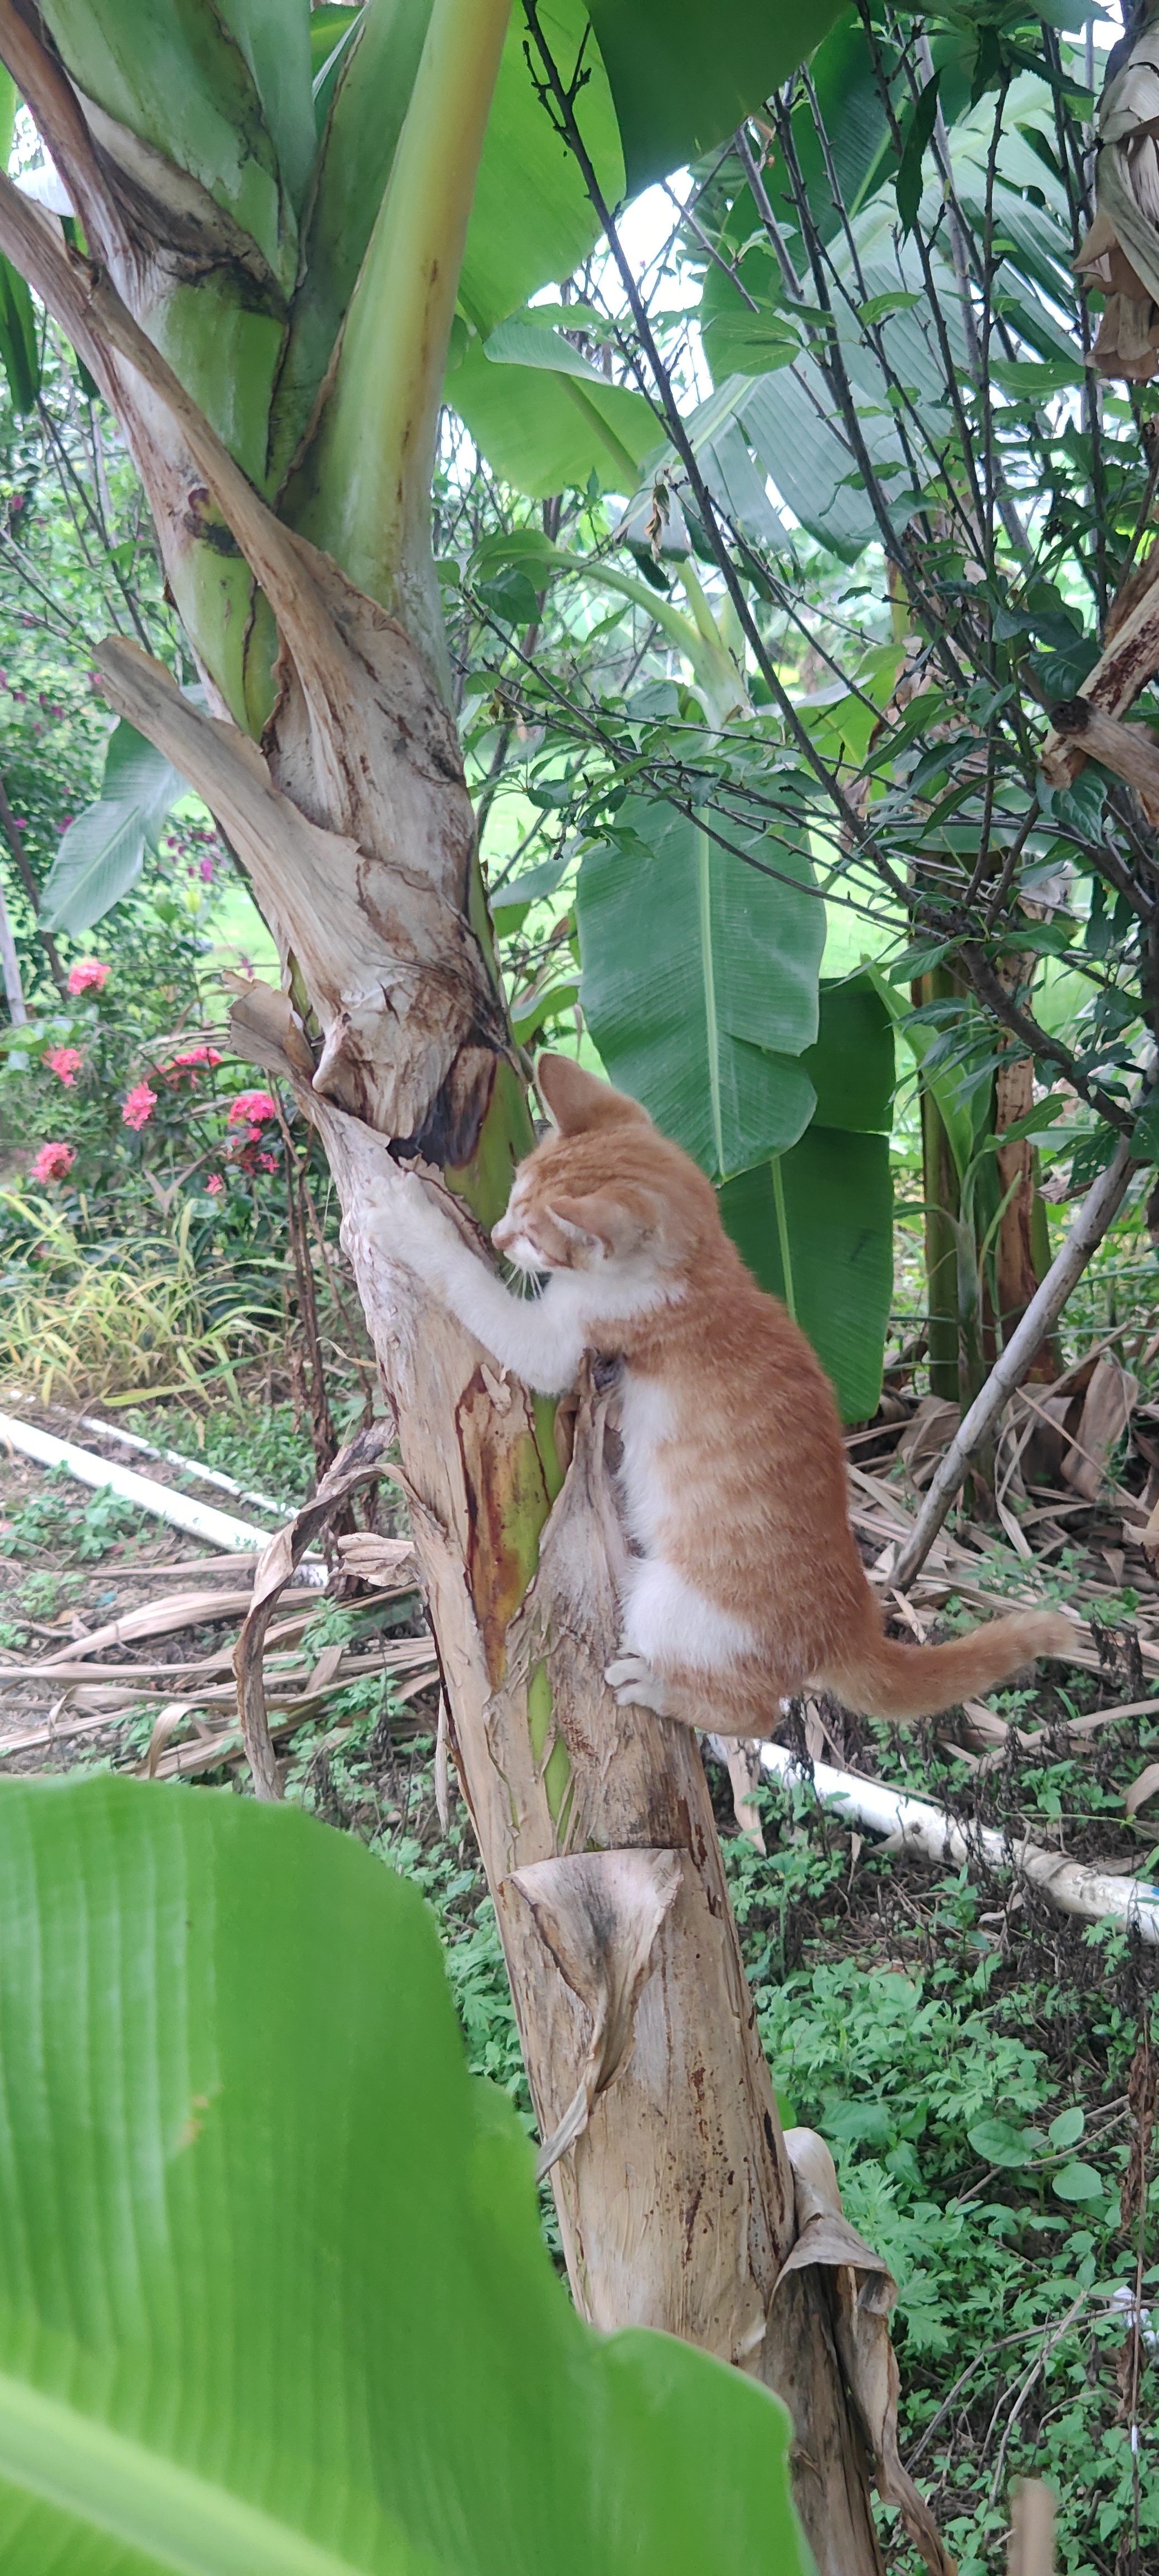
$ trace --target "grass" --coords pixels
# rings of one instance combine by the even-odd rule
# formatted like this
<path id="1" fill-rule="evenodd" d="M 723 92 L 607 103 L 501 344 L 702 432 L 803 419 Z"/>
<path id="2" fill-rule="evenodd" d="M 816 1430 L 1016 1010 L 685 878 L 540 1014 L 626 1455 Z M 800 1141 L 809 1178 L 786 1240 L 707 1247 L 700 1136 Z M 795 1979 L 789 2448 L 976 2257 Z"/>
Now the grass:
<path id="1" fill-rule="evenodd" d="M 34 1395 L 44 1405 L 60 1399 L 122 1406 L 179 1393 L 203 1401 L 207 1384 L 241 1411 L 239 1364 L 271 1344 L 282 1315 L 274 1301 L 252 1293 L 209 1309 L 208 1283 L 195 1266 L 188 1242 L 189 1211 L 170 1236 L 93 1254 L 84 1253 L 66 1220 L 49 1202 L 22 1195 L 18 1213 L 37 1235 L 37 1262 L 16 1261 L 0 1284 L 0 1388 Z"/>

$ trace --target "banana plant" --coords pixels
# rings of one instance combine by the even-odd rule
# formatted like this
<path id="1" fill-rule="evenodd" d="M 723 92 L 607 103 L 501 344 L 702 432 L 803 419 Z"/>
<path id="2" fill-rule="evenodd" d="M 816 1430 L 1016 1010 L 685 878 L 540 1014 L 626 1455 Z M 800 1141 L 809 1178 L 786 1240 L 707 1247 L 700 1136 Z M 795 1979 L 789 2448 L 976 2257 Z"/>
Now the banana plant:
<path id="1" fill-rule="evenodd" d="M 597 237 L 588 173 L 607 204 L 726 138 L 827 29 L 833 0 L 723 0 L 711 13 L 639 1 L 397 0 L 312 18 L 306 0 L 18 0 L 0 0 L 0 49 L 74 206 L 83 250 L 43 210 L 0 182 L 0 248 L 52 312 L 119 420 L 152 507 L 166 576 L 214 712 L 191 705 L 167 670 L 121 638 L 95 654 L 108 700 L 203 798 L 239 856 L 283 957 L 282 983 L 238 1000 L 238 1045 L 291 1086 L 329 1154 L 357 1284 L 398 1419 L 400 1455 L 449 1692 L 451 1734 L 496 1899 L 533 2092 L 545 2134 L 561 2116 L 562 2035 L 584 2019 L 537 1910 L 513 1886 L 528 1867 L 552 1867 L 582 1902 L 583 1855 L 662 1844 L 680 1855 L 682 1897 L 665 1932 L 657 2005 L 670 2041 L 629 2061 L 555 2171 L 561 2232 L 577 2300 L 599 2323 L 660 2323 L 790 2393 L 797 2423 L 801 2507 L 821 2576 L 870 2576 L 878 2564 L 861 2449 L 832 2349 L 825 2284 L 808 2264 L 773 2304 L 795 2225 L 791 2180 L 744 1984 L 697 1746 L 617 1714 L 601 1680 L 615 1637 L 615 1589 L 603 1544 L 601 1398 L 581 1405 L 565 1487 L 548 1410 L 480 1366 L 478 1350 L 391 1257 L 391 1202 L 400 1157 L 442 1172 L 469 1225 L 491 1226 L 533 1132 L 523 1070 L 502 1005 L 458 743 L 431 540 L 430 490 L 439 408 L 455 368 L 546 284 L 569 277 Z M 487 361 L 514 412 L 539 369 Z M 569 94 L 589 173 L 558 132 L 552 101 Z M 254 1748 L 258 1786 L 276 1791 L 276 1771 Z"/>

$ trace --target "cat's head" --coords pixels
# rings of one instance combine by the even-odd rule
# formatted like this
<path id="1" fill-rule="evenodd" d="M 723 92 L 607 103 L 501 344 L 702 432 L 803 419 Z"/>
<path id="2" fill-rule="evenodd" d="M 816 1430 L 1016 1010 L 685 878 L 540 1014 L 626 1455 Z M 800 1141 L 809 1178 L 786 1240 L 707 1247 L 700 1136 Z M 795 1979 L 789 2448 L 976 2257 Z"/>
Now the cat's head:
<path id="1" fill-rule="evenodd" d="M 566 1271 L 625 1275 L 637 1280 L 678 1270 L 705 1231 L 719 1228 L 714 1191 L 687 1155 L 657 1132 L 645 1110 L 564 1056 L 544 1054 L 537 1064 L 537 1084 L 556 1126 L 517 1169 L 506 1213 L 493 1230 L 492 1241 L 514 1267 L 528 1273 Z"/>

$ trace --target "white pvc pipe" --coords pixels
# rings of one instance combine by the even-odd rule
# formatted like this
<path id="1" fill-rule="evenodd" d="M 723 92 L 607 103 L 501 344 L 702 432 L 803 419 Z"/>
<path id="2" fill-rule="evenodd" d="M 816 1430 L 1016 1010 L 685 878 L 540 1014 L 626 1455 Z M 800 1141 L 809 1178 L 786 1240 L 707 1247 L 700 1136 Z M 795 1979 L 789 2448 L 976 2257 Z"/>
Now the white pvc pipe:
<path id="1" fill-rule="evenodd" d="M 821 1801 L 841 1804 L 843 1820 L 889 1836 L 897 1835 L 932 1861 L 962 1863 L 981 1856 L 994 1868 L 1013 1869 L 1040 1887 L 1061 1909 L 1093 1921 L 1113 1916 L 1129 1923 L 1147 1943 L 1159 1945 L 1159 1885 L 1130 1877 L 1117 1877 L 1069 1860 L 1028 1840 L 1013 1841 L 992 1828 L 964 1828 L 946 1811 L 888 1786 L 817 1762 L 813 1765 L 812 1784 Z M 767 1741 L 759 1748 L 762 1767 L 786 1783 L 808 1784 L 808 1777 L 791 1748 Z"/>
<path id="2" fill-rule="evenodd" d="M 181 1453 L 156 1447 L 140 1435 L 96 1417 L 75 1417 L 78 1427 L 161 1461 L 267 1512 L 281 1522 L 293 1517 L 296 1506 L 277 1502 L 257 1492 L 245 1488 L 223 1471 L 214 1469 Z M 69 1418 L 66 1408 L 52 1407 Z"/>
<path id="3" fill-rule="evenodd" d="M 0 1413 L 0 1442 L 48 1468 L 62 1467 L 78 1481 L 97 1489 L 110 1489 L 137 1508 L 228 1551 L 262 1552 L 269 1544 L 270 1534 L 256 1525 L 238 1520 L 210 1505 L 185 1496 L 15 1418 Z M 297 1570 L 299 1580 L 322 1588 L 328 1580 L 326 1567 L 316 1562 L 301 1564 Z"/>

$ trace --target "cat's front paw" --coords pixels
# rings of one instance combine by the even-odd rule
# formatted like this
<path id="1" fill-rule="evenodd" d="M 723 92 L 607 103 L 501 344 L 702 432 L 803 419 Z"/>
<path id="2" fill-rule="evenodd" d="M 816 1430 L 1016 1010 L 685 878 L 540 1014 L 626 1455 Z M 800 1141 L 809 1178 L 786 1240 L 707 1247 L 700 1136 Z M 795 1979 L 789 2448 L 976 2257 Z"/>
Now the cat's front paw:
<path id="1" fill-rule="evenodd" d="M 385 1213 L 385 1231 L 386 1247 L 391 1255 L 419 1270 L 429 1265 L 431 1255 L 453 1238 L 454 1231 L 450 1222 L 428 1195 L 417 1174 L 402 1172 L 392 1184 Z"/>
<path id="2" fill-rule="evenodd" d="M 671 1717 L 674 1713 L 672 1703 L 665 1686 L 644 1657 L 635 1652 L 624 1650 L 605 1669 L 604 1679 L 613 1692 L 619 1706 L 641 1706 L 662 1717 Z"/>

